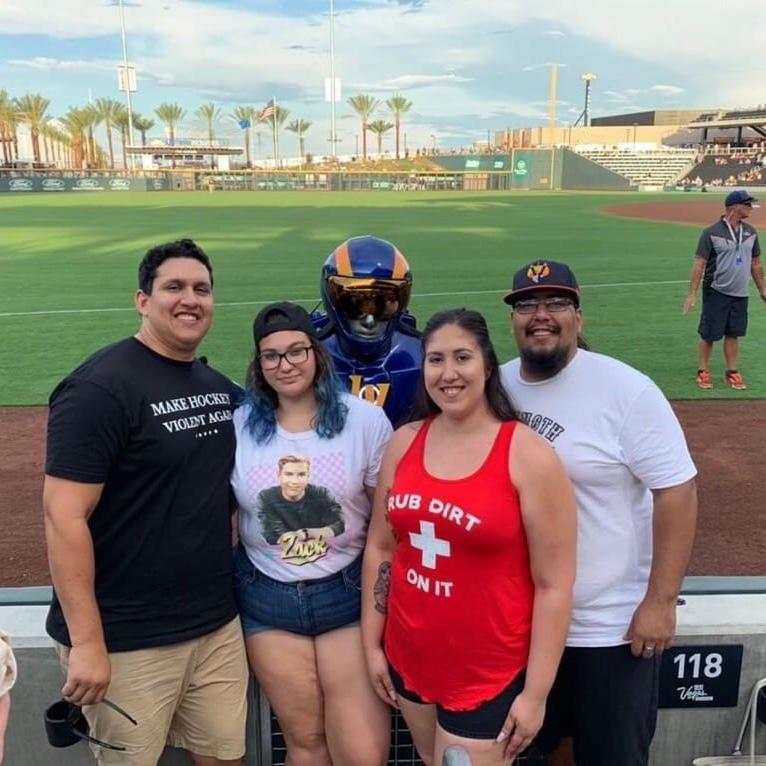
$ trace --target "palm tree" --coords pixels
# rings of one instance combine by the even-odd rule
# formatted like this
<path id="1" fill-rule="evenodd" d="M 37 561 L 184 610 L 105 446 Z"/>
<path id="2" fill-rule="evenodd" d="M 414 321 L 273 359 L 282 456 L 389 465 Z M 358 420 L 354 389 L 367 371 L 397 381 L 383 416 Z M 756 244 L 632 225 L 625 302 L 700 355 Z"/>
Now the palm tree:
<path id="1" fill-rule="evenodd" d="M 120 132 L 122 155 L 122 162 L 124 170 L 128 168 L 126 147 L 129 140 L 128 131 L 129 133 L 130 122 L 128 118 L 128 111 L 126 107 L 120 104 L 120 107 L 115 117 L 114 124 Z M 134 125 L 135 127 L 135 118 L 133 118 Z"/>
<path id="2" fill-rule="evenodd" d="M 236 107 L 230 117 L 237 122 L 240 126 L 245 125 L 244 130 L 244 143 L 246 162 L 246 168 L 252 168 L 251 153 L 251 131 L 257 117 L 257 112 L 253 106 L 241 105 Z"/>
<path id="3" fill-rule="evenodd" d="M 53 160 L 59 167 L 63 167 L 62 148 L 67 146 L 68 142 L 68 136 L 58 125 L 51 122 L 46 126 L 46 130 L 51 141 L 52 147 Z"/>
<path id="4" fill-rule="evenodd" d="M 155 113 L 161 122 L 163 122 L 167 130 L 170 144 L 170 146 L 175 146 L 175 133 L 178 123 L 182 120 L 186 113 L 182 107 L 176 104 L 168 103 L 163 103 L 155 109 Z M 171 167 L 175 168 L 175 157 L 171 154 Z"/>
<path id="5" fill-rule="evenodd" d="M 213 103 L 209 103 L 201 106 L 196 110 L 195 115 L 206 124 L 209 144 L 212 146 L 215 140 L 214 127 L 214 123 L 220 119 L 222 112 L 220 108 Z M 214 155 L 211 152 L 211 170 L 215 167 Z"/>
<path id="6" fill-rule="evenodd" d="M 176 129 L 178 124 L 184 117 L 186 112 L 180 105 L 169 103 L 163 103 L 154 110 L 156 115 L 161 122 L 163 122 L 168 132 L 168 136 L 171 146 L 175 145 Z"/>
<path id="7" fill-rule="evenodd" d="M 305 155 L 304 136 L 312 124 L 309 120 L 297 119 L 289 123 L 286 127 L 286 129 L 296 134 L 299 142 L 299 154 L 302 159 Z"/>
<path id="8" fill-rule="evenodd" d="M 279 137 L 279 130 L 287 119 L 290 113 L 288 109 L 281 106 L 277 105 L 272 116 L 258 121 L 268 124 L 271 128 L 273 142 L 275 146 L 275 154 L 278 155 Z M 275 164 L 278 159 L 275 155 Z"/>
<path id="9" fill-rule="evenodd" d="M 394 124 L 381 119 L 379 119 L 370 123 L 368 127 L 372 132 L 376 134 L 377 142 L 377 152 L 379 159 L 382 152 L 382 146 L 383 134 L 393 128 Z"/>
<path id="10" fill-rule="evenodd" d="M 51 102 L 38 94 L 27 94 L 20 98 L 16 99 L 16 107 L 19 113 L 20 121 L 28 123 L 31 135 L 33 150 L 34 162 L 40 162 L 40 154 L 39 137 L 41 129 L 47 120 L 46 112 Z"/>
<path id="11" fill-rule="evenodd" d="M 68 142 L 72 155 L 72 166 L 77 169 L 82 169 L 86 161 L 86 154 L 85 145 L 87 129 L 90 117 L 87 113 L 87 108 L 70 108 L 66 115 L 60 120 L 63 125 L 68 136 Z"/>
<path id="12" fill-rule="evenodd" d="M 367 153 L 367 130 L 370 117 L 379 105 L 379 100 L 371 96 L 364 94 L 359 95 L 348 98 L 347 102 L 351 107 L 359 116 L 361 120 L 362 143 L 363 157 L 366 161 Z"/>
<path id="13" fill-rule="evenodd" d="M 105 124 L 108 146 L 110 168 L 114 170 L 114 156 L 112 131 L 115 126 L 121 110 L 125 110 L 125 107 L 119 102 L 113 99 L 107 98 L 99 98 L 93 105 L 101 120 Z"/>
<path id="14" fill-rule="evenodd" d="M 95 139 L 95 128 L 101 123 L 101 118 L 98 112 L 92 104 L 88 104 L 82 111 L 86 124 L 86 159 L 89 167 L 98 167 L 98 156 L 97 147 Z"/>
<path id="15" fill-rule="evenodd" d="M 5 90 L 0 90 L 0 144 L 2 144 L 3 160 L 4 164 L 8 164 L 14 159 L 14 148 L 16 141 L 16 127 L 18 120 L 17 110 L 14 102 Z"/>
<path id="16" fill-rule="evenodd" d="M 146 146 L 146 133 L 156 125 L 155 121 L 148 117 L 135 113 L 133 115 L 133 127 L 140 132 L 141 138 L 142 146 Z"/>
<path id="17" fill-rule="evenodd" d="M 402 116 L 408 112 L 412 106 L 412 102 L 408 100 L 400 94 L 396 94 L 386 101 L 386 105 L 393 116 L 396 133 L 395 153 L 396 159 L 400 159 L 400 131 Z"/>

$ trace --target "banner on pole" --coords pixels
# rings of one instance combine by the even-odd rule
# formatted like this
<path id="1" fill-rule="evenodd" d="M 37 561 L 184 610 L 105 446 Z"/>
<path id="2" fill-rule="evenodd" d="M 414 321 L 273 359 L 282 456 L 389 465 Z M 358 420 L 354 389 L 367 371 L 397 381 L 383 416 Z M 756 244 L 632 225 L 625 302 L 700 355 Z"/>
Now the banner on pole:
<path id="1" fill-rule="evenodd" d="M 329 103 L 330 101 L 341 102 L 341 82 L 340 78 L 334 78 L 334 89 L 333 86 L 333 79 L 328 77 L 324 79 L 325 93 L 325 101 Z"/>
<path id="2" fill-rule="evenodd" d="M 136 70 L 134 66 L 130 66 L 118 65 L 118 89 L 123 92 L 136 92 L 137 90 Z"/>

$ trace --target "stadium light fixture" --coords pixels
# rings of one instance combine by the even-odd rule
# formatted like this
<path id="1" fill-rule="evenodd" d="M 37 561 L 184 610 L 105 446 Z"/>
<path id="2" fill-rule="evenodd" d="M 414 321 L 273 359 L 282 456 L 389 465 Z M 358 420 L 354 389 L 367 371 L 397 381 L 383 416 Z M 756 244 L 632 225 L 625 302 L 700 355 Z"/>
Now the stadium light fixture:
<path id="1" fill-rule="evenodd" d="M 597 79 L 597 75 L 592 73 L 586 73 L 581 75 L 581 79 L 585 82 L 585 88 L 584 107 L 582 112 L 574 124 L 576 127 L 582 118 L 584 127 L 590 127 L 590 92 L 591 82 Z"/>

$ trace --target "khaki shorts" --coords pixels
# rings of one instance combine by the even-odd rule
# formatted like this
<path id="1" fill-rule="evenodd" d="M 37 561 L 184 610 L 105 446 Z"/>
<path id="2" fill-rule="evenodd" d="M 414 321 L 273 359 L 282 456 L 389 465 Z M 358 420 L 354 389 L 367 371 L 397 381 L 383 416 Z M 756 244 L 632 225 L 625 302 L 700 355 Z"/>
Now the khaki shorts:
<path id="1" fill-rule="evenodd" d="M 246 697 L 248 681 L 248 669 L 239 617 L 228 624 L 200 638 L 172 645 L 110 654 L 112 678 L 106 696 L 138 721 L 136 727 L 105 705 L 86 706 L 82 709 L 90 726 L 90 734 L 103 742 L 126 747 L 126 751 L 115 751 L 91 745 L 98 764 L 120 764 L 124 766 L 156 766 L 166 744 L 185 749 L 195 754 L 225 760 L 235 760 L 243 757 L 245 750 Z M 70 648 L 57 645 L 62 667 L 66 670 Z"/>

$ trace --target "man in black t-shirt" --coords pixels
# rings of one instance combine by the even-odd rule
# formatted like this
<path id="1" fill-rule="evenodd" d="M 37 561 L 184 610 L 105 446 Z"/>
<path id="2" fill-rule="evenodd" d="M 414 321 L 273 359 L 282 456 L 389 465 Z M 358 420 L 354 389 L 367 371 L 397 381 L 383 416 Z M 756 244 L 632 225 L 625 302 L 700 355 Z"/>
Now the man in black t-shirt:
<path id="1" fill-rule="evenodd" d="M 93 749 L 99 764 L 156 764 L 166 743 L 189 750 L 196 766 L 242 762 L 247 666 L 233 594 L 229 481 L 234 451 L 231 402 L 236 390 L 232 382 L 194 356 L 210 326 L 213 312 L 212 269 L 205 253 L 189 239 L 149 249 L 139 267 L 139 287 L 134 300 L 142 321 L 136 335 L 99 350 L 64 379 L 51 394 L 43 506 L 54 595 L 46 628 L 57 643 L 67 677 L 62 693 L 71 703 L 83 706 L 93 737 L 126 750 Z M 98 703 L 107 697 L 138 721 L 138 727 Z"/>

